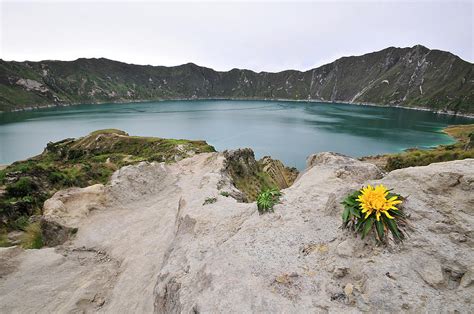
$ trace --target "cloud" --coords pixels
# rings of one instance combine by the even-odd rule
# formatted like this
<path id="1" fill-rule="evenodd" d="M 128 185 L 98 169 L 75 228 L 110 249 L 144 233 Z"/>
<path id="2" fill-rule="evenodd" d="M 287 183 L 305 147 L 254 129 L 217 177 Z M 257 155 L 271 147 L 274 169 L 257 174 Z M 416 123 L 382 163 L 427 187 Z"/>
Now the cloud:
<path id="1" fill-rule="evenodd" d="M 190 62 L 220 70 L 228 70 L 235 67 L 252 69 L 258 71 L 278 71 L 292 68 L 304 70 L 330 62 L 343 55 L 357 55 L 393 46 L 410 46 L 421 44 L 431 48 L 450 51 L 473 63 L 473 2 L 407 2 L 374 1 L 292 2 L 180 2 L 124 2 L 104 1 L 100 2 L 14 1 L 3 1 L 1 7 L 1 58 L 9 60 L 37 60 L 50 59 L 71 60 L 81 57 L 104 57 L 136 64 L 175 65 Z"/>

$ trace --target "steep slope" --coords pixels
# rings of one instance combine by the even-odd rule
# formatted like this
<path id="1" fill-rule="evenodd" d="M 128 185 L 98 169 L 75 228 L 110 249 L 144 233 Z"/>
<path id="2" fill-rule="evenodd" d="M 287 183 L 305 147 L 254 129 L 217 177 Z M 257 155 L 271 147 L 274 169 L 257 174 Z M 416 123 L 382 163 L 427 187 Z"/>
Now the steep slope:
<path id="1" fill-rule="evenodd" d="M 229 176 L 225 171 L 225 156 L 221 153 L 205 153 L 171 164 L 146 162 L 122 168 L 114 174 L 111 184 L 100 188 L 94 187 L 95 196 L 91 197 L 91 188 L 57 193 L 51 201 L 63 206 L 50 206 L 45 212 L 45 219 L 79 228 L 75 238 L 59 247 L 25 251 L 18 248 L 0 249 L 0 312 L 91 312 L 114 313 L 120 312 L 193 313 L 224 312 L 228 313 L 307 312 L 473 312 L 474 254 L 472 248 L 474 160 L 456 161 L 394 171 L 383 178 L 376 166 L 331 153 L 323 153 L 309 157 L 309 167 L 292 186 L 284 191 L 282 201 L 272 214 L 258 215 L 255 204 L 239 203 L 231 198 L 219 195 L 220 190 L 233 190 Z M 341 229 L 341 196 L 368 183 L 382 183 L 409 197 L 404 206 L 413 229 L 403 245 L 376 246 L 372 238 L 364 241 Z M 214 204 L 204 204 L 204 199 L 211 196 L 218 198 Z M 91 205 L 89 212 L 80 212 L 86 205 Z"/>
<path id="2" fill-rule="evenodd" d="M 220 72 L 190 63 L 173 67 L 133 65 L 105 59 L 80 59 L 72 61 L 11 62 L 0 60 L 0 110 L 6 111 L 30 107 L 65 104 L 84 103 L 137 101 L 143 100 L 217 98 L 272 99 L 331 101 L 362 103 L 374 103 L 382 105 L 400 105 L 466 113 L 474 113 L 474 65 L 450 53 L 426 48 L 418 45 L 411 48 L 390 48 L 360 56 L 344 57 L 324 66 L 304 72 L 291 70 L 275 73 L 262 72 L 258 73 L 248 70 L 233 69 L 227 72 Z"/>

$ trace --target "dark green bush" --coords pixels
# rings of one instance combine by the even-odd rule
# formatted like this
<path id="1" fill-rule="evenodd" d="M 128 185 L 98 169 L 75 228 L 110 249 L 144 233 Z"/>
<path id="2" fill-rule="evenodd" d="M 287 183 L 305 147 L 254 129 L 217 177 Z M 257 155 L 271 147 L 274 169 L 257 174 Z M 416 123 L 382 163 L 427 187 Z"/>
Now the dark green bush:
<path id="1" fill-rule="evenodd" d="M 17 182 L 10 184 L 6 186 L 6 191 L 9 196 L 18 197 L 28 196 L 29 195 L 35 192 L 38 188 L 37 184 L 35 183 L 31 177 L 21 177 Z"/>
<path id="2" fill-rule="evenodd" d="M 13 227 L 16 229 L 23 230 L 28 226 L 29 222 L 28 217 L 24 216 L 21 216 L 15 220 L 14 223 Z"/>
<path id="3" fill-rule="evenodd" d="M 48 176 L 48 180 L 53 184 L 57 184 L 62 183 L 66 180 L 66 176 L 62 173 L 57 171 L 52 171 Z"/>

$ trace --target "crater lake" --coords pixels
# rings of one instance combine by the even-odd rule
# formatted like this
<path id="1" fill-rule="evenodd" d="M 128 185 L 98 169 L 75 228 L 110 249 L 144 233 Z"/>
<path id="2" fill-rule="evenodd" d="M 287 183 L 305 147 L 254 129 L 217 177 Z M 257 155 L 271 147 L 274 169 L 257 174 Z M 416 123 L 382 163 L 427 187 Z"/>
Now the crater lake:
<path id="1" fill-rule="evenodd" d="M 306 157 L 313 153 L 327 151 L 337 152 L 355 157 L 396 152 L 413 147 L 424 148 L 455 142 L 452 138 L 443 133 L 442 129 L 448 125 L 472 123 L 472 119 L 423 111 L 389 107 L 379 107 L 329 103 L 277 101 L 227 100 L 176 100 L 167 101 L 115 104 L 89 104 L 0 114 L 0 164 L 9 164 L 41 153 L 48 142 L 86 135 L 94 130 L 110 128 L 120 129 L 132 135 L 183 139 L 204 140 L 219 150 L 249 147 L 254 150 L 257 158 L 269 155 L 301 170 L 305 168 Z"/>

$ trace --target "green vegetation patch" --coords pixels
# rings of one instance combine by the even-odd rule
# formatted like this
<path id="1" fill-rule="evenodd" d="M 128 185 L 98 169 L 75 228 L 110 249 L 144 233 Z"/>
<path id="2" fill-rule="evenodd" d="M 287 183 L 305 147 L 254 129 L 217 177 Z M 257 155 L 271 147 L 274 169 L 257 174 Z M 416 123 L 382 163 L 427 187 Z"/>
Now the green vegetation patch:
<path id="1" fill-rule="evenodd" d="M 2 233 L 0 233 L 0 247 L 6 247 L 11 246 L 10 241 L 9 241 L 6 233 L 4 232 Z"/>
<path id="2" fill-rule="evenodd" d="M 207 197 L 203 203 L 203 205 L 213 204 L 213 203 L 217 202 L 217 198 L 215 197 L 208 197 L 208 199 Z"/>
<path id="3" fill-rule="evenodd" d="M 271 189 L 275 189 L 279 187 L 276 184 L 272 179 L 269 174 L 262 171 L 257 171 L 254 175 L 248 176 L 239 177 L 235 177 L 233 181 L 236 188 L 243 193 L 247 197 L 247 201 L 249 202 L 256 201 L 257 197 L 262 190 Z"/>
<path id="4" fill-rule="evenodd" d="M 470 158 L 474 158 L 474 124 L 470 124 L 468 125 L 458 125 L 447 127 L 442 131 L 455 139 L 457 143 L 446 145 L 441 145 L 431 149 L 416 149 L 418 148 L 409 149 L 404 152 L 396 154 L 390 154 L 364 157 L 360 158 L 361 160 L 373 163 L 387 171 L 416 166 L 425 166 L 437 162 L 442 162 L 456 160 L 460 160 Z"/>
<path id="5" fill-rule="evenodd" d="M 470 158 L 474 158 L 474 124 L 464 125 L 451 126 L 443 130 L 443 131 L 457 140 L 456 144 L 446 145 L 441 145 L 433 149 L 426 150 L 416 149 L 411 149 L 399 154 L 388 155 L 386 161 L 385 170 L 390 171 L 397 169 L 415 166 L 424 166 L 436 162 L 440 162 L 465 159 Z"/>
<path id="6" fill-rule="evenodd" d="M 41 226 L 40 222 L 35 222 L 30 224 L 29 224 L 25 230 L 25 232 L 22 236 L 21 241 L 21 246 L 26 249 L 38 249 L 42 247 L 43 245 L 43 238 L 42 233 Z"/>
<path id="7" fill-rule="evenodd" d="M 282 194 L 281 193 L 278 189 L 272 188 L 270 189 L 265 189 L 260 192 L 256 198 L 257 208 L 260 214 L 266 213 L 269 212 L 273 212 L 273 208 L 279 201 Z"/>

